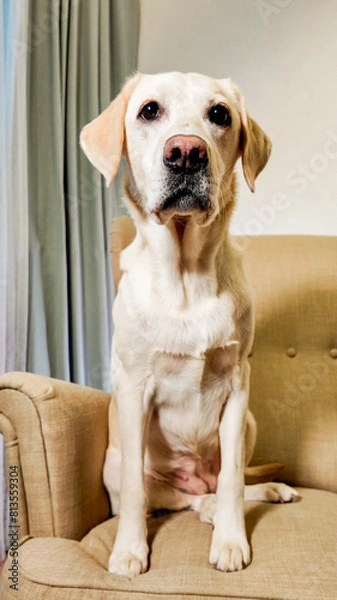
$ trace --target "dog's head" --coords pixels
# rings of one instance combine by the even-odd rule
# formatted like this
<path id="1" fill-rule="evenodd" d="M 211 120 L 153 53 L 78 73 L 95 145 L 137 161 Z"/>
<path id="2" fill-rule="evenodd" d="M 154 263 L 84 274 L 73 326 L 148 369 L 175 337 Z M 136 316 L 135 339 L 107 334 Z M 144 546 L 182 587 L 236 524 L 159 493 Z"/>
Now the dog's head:
<path id="1" fill-rule="evenodd" d="M 214 79 L 194 73 L 183 74 L 174 72 L 155 75 L 136 75 L 126 83 L 121 92 L 105 111 L 83 129 L 81 135 L 81 145 L 90 160 L 106 178 L 107 185 L 111 184 L 117 172 L 122 154 L 126 157 L 129 167 L 129 188 L 135 201 L 144 213 L 151 216 L 160 223 L 165 223 L 171 216 L 193 214 L 200 224 L 208 222 L 220 209 L 231 183 L 235 162 L 241 156 L 245 180 L 253 192 L 256 177 L 264 167 L 270 155 L 271 142 L 255 121 L 248 116 L 242 95 L 230 79 Z"/>

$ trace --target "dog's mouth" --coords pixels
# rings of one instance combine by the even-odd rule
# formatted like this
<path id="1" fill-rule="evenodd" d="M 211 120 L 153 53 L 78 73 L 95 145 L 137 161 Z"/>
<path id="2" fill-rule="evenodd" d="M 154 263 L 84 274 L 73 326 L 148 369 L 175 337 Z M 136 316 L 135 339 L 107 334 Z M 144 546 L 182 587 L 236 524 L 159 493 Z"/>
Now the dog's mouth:
<path id="1" fill-rule="evenodd" d="M 210 199 L 211 187 L 206 171 L 192 174 L 170 174 L 165 183 L 161 202 L 156 206 L 152 212 L 153 215 L 160 224 L 164 224 L 171 218 L 175 216 L 184 216 L 193 215 L 197 222 L 201 224 L 208 221 L 209 217 L 212 212 L 212 203 Z"/>

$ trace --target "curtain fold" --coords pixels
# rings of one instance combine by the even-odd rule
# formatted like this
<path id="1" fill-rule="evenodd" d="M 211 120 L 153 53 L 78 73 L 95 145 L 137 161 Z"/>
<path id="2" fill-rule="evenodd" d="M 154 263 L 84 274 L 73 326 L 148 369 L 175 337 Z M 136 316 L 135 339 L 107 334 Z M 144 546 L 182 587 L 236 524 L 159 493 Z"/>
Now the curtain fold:
<path id="1" fill-rule="evenodd" d="M 137 61 L 139 8 L 137 0 L 57 0 L 47 3 L 43 0 L 30 0 L 29 130 L 29 220 L 30 226 L 28 364 L 27 370 L 109 390 L 109 360 L 112 331 L 111 308 L 113 295 L 108 238 L 109 225 L 113 216 L 124 210 L 119 199 L 120 191 L 118 184 L 107 190 L 99 173 L 93 169 L 80 149 L 78 141 L 81 128 L 107 106 L 119 89 L 123 80 L 135 70 Z"/>
<path id="2" fill-rule="evenodd" d="M 26 91 L 27 79 L 27 50 L 26 46 L 28 14 L 27 4 L 21 3 L 16 9 L 14 3 L 0 1 L 0 9 L 1 50 L 0 55 L 0 77 L 2 93 L 0 95 L 0 120 L 1 124 L 0 149 L 0 166 L 1 170 L 0 185 L 1 196 L 0 211 L 0 373 L 13 369 L 24 370 L 26 365 L 27 315 L 28 311 L 28 195 L 27 172 L 27 95 Z"/>

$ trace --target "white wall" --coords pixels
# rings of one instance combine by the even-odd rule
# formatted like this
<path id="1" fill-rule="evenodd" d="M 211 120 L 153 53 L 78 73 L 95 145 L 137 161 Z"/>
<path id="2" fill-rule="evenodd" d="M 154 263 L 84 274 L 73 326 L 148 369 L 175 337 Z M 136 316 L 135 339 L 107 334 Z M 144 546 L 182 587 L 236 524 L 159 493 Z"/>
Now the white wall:
<path id="1" fill-rule="evenodd" d="M 269 135 L 273 143 L 272 157 L 265 170 L 258 178 L 255 195 L 250 193 L 241 175 L 241 166 L 237 169 L 240 174 L 239 205 L 234 217 L 233 231 L 247 234 L 262 233 L 266 234 L 291 233 L 337 235 L 337 1 L 331 0 L 141 0 L 142 10 L 139 63 L 139 71 L 152 73 L 169 70 L 196 71 L 217 77 L 231 76 L 244 93 L 249 111 Z"/>

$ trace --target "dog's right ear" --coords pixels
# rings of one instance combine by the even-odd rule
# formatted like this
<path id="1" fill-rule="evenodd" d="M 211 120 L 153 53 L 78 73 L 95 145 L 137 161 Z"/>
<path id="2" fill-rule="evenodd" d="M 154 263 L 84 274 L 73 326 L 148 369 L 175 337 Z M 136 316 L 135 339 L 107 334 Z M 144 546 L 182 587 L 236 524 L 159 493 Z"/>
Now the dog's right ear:
<path id="1" fill-rule="evenodd" d="M 111 103 L 101 114 L 82 129 L 80 136 L 80 144 L 83 150 L 90 161 L 104 176 L 108 187 L 110 186 L 114 179 L 118 170 L 123 151 L 125 134 L 124 120 L 127 107 L 131 95 L 142 75 L 138 74 L 128 80 L 117 97 Z"/>

